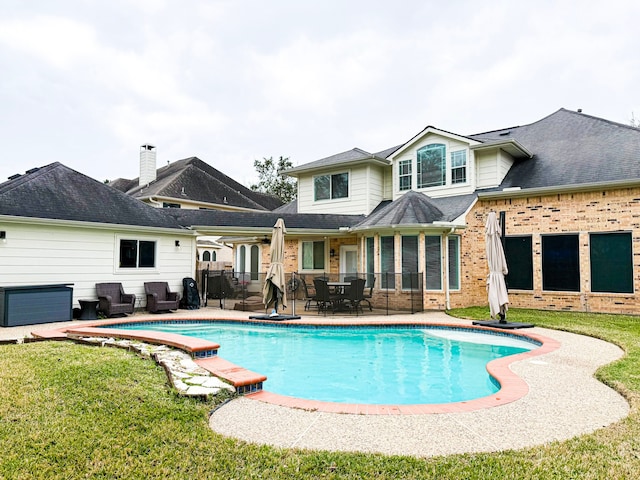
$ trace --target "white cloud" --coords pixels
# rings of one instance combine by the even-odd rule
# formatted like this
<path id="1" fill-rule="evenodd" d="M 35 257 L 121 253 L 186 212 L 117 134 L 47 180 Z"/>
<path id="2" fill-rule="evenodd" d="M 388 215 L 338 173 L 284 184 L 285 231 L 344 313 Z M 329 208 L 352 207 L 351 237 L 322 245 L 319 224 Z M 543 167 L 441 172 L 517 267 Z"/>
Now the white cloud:
<path id="1" fill-rule="evenodd" d="M 304 36 L 297 39 L 293 43 L 285 45 L 275 53 L 254 54 L 251 64 L 251 75 L 260 80 L 266 104 L 271 108 L 302 111 L 309 110 L 319 113 L 336 113 L 342 100 L 359 94 L 376 83 L 387 67 L 385 56 L 387 46 L 382 38 L 373 31 L 361 30 L 326 40 L 315 40 Z"/>
<path id="2" fill-rule="evenodd" d="M 38 16 L 31 19 L 16 19 L 0 21 L 0 42 L 13 49 L 33 55 L 55 67 L 67 69 L 73 66 L 77 61 L 90 57 L 97 47 L 95 31 L 91 26 L 68 18 L 49 16 Z"/>

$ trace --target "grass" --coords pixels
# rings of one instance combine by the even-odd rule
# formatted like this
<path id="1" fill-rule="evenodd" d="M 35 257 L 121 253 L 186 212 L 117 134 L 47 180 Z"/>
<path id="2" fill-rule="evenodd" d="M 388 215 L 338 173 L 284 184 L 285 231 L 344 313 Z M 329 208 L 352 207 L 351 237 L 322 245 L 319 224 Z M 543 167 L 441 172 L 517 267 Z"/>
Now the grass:
<path id="1" fill-rule="evenodd" d="M 109 479 L 185 479 L 189 478 L 226 479 L 264 478 L 329 479 L 437 478 L 456 479 L 521 479 L 618 479 L 635 478 L 640 467 L 640 318 L 625 316 L 510 310 L 508 319 L 595 336 L 619 344 L 627 352 L 623 359 L 598 371 L 598 378 L 622 392 L 632 405 L 629 417 L 609 427 L 566 441 L 528 449 L 487 454 L 469 454 L 423 459 L 408 457 L 279 449 L 249 444 L 219 436 L 208 428 L 207 418 L 214 404 L 176 396 L 168 387 L 164 371 L 153 363 L 122 350 L 79 345 L 68 342 L 47 342 L 0 346 L 0 479 L 67 479 L 86 478 Z M 487 319 L 487 308 L 470 308 L 452 311 L 453 315 L 466 318 Z"/>

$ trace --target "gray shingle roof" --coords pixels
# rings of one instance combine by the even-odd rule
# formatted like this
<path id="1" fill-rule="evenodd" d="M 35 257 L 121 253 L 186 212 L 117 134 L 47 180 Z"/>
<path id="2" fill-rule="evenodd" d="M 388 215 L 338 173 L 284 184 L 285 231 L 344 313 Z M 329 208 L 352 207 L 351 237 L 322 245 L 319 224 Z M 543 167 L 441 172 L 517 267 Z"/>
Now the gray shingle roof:
<path id="1" fill-rule="evenodd" d="M 0 215 L 114 224 L 170 228 L 180 229 L 180 225 L 172 218 L 166 215 L 159 209 L 154 208 L 104 184 L 56 162 L 9 181 L 0 184 Z"/>
<path id="2" fill-rule="evenodd" d="M 368 217 L 352 229 L 357 230 L 397 226 L 405 226 L 432 224 L 434 222 L 451 222 L 463 214 L 476 198 L 476 194 L 463 195 L 451 197 L 432 198 L 424 194 L 413 191 L 409 191 L 395 201 L 387 203 L 379 209 L 374 210 Z"/>
<path id="3" fill-rule="evenodd" d="M 351 165 L 358 162 L 373 161 L 379 162 L 387 165 L 386 158 L 390 153 L 386 153 L 392 149 L 383 150 L 379 156 L 379 154 L 373 154 L 358 148 L 353 148 L 353 149 L 298 166 L 286 170 L 285 173 L 289 174 L 304 171 L 323 169 L 334 166 L 339 166 L 345 164 L 349 164 Z"/>
<path id="4" fill-rule="evenodd" d="M 139 186 L 138 179 L 133 180 L 119 179 L 112 182 L 111 186 L 137 198 L 153 196 L 158 196 L 189 200 L 261 210 L 271 210 L 283 204 L 277 197 L 253 191 L 214 168 L 196 157 L 190 157 L 169 164 L 158 169 L 156 180 L 147 185 Z"/>
<path id="5" fill-rule="evenodd" d="M 351 227 L 364 219 L 362 215 L 309 214 L 266 212 L 234 212 L 217 210 L 164 209 L 166 213 L 176 219 L 183 226 L 212 226 L 223 227 L 227 230 L 234 227 L 240 229 L 247 228 L 272 228 L 278 218 L 282 218 L 285 222 L 287 229 L 336 230 L 345 226 Z"/>
<path id="6" fill-rule="evenodd" d="M 640 178 L 640 129 L 565 109 L 560 110 L 532 124 L 514 127 L 473 135 L 472 138 L 485 142 L 509 139 L 514 139 L 534 154 L 531 159 L 517 161 L 510 170 L 499 188 L 511 187 L 532 188 L 627 180 Z"/>

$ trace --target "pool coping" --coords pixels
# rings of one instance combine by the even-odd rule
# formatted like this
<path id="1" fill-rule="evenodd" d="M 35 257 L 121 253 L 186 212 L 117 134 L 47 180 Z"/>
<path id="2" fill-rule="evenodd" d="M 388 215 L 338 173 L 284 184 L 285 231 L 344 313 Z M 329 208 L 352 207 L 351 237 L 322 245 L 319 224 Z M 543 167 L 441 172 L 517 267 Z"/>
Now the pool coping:
<path id="1" fill-rule="evenodd" d="M 435 322 L 427 320 L 386 319 L 373 321 L 361 320 L 356 323 L 350 316 L 312 321 L 307 318 L 298 320 L 274 321 L 227 317 L 207 318 L 194 312 L 189 316 L 170 317 L 115 318 L 48 330 L 32 331 L 35 337 L 45 339 L 61 339 L 88 336 L 128 338 L 155 344 L 165 344 L 185 351 L 193 357 L 195 362 L 216 376 L 231 383 L 237 391 L 249 399 L 285 407 L 319 412 L 366 415 L 415 415 L 470 412 L 494 407 L 514 402 L 527 395 L 529 388 L 525 380 L 512 371 L 510 367 L 512 363 L 553 352 L 560 347 L 560 343 L 554 339 L 533 333 L 498 330 L 488 327 L 449 322 Z M 287 396 L 271 392 L 262 388 L 267 377 L 234 364 L 215 354 L 220 346 L 212 342 L 177 334 L 144 330 L 121 330 L 104 326 L 125 323 L 204 321 L 320 327 L 342 327 L 346 326 L 363 327 L 382 327 L 435 328 L 458 328 L 467 331 L 483 331 L 495 335 L 531 338 L 542 345 L 529 351 L 493 360 L 487 364 L 487 370 L 500 384 L 500 390 L 492 395 L 465 401 L 442 404 L 420 404 L 404 405 L 360 404 L 317 401 Z"/>

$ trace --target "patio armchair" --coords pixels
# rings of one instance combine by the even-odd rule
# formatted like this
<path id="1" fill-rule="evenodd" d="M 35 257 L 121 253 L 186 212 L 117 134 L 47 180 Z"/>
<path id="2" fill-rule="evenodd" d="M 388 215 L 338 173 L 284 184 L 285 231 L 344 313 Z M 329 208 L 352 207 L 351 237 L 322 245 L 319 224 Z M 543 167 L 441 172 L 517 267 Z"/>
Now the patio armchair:
<path id="1" fill-rule="evenodd" d="M 99 301 L 98 310 L 108 317 L 116 315 L 124 315 L 133 313 L 136 299 L 135 294 L 125 294 L 121 283 L 96 283 L 96 293 Z"/>
<path id="2" fill-rule="evenodd" d="M 180 297 L 179 292 L 171 292 L 167 282 L 145 282 L 144 285 L 147 301 L 146 310 L 152 313 L 174 310 L 178 309 Z"/>

